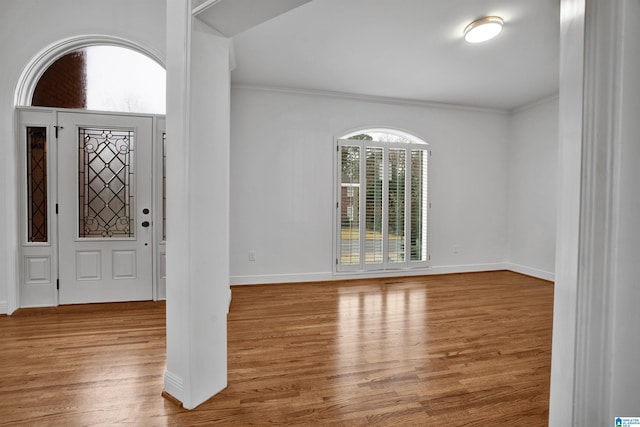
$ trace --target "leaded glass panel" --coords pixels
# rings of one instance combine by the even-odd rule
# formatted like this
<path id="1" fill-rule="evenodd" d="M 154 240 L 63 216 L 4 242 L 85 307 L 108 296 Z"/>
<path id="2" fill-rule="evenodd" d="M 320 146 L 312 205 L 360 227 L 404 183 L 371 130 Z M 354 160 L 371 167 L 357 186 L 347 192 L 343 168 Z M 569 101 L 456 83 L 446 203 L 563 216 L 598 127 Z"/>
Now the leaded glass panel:
<path id="1" fill-rule="evenodd" d="M 162 132 L 162 160 L 163 164 L 162 169 L 162 218 L 163 222 L 162 235 L 162 240 L 166 242 L 166 132 Z"/>
<path id="2" fill-rule="evenodd" d="M 27 238 L 28 242 L 35 242 L 42 243 L 48 241 L 47 173 L 47 148 L 46 127 L 27 127 L 26 131 L 27 165 L 26 171 L 27 175 Z"/>
<path id="3" fill-rule="evenodd" d="M 117 129 L 79 128 L 79 238 L 127 238 L 134 237 L 134 195 L 132 187 L 134 171 L 133 165 L 134 145 L 134 131 Z"/>

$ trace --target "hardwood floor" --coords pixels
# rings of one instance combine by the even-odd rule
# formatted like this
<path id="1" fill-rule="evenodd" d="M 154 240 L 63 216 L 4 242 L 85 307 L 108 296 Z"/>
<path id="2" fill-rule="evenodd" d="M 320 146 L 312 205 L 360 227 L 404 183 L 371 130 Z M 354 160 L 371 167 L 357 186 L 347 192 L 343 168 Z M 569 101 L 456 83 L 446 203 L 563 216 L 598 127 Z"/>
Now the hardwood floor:
<path id="1" fill-rule="evenodd" d="M 481 273 L 335 282 L 234 287 L 228 325 L 229 387 L 193 411 L 187 411 L 160 397 L 165 366 L 164 304 L 150 302 L 88 305 L 19 310 L 11 317 L 0 317 L 0 425 L 51 426 L 121 425 L 152 426 L 230 425 L 345 426 L 369 425 L 392 426 L 487 426 L 502 425 L 547 426 L 549 389 L 553 284 L 510 272 Z"/>

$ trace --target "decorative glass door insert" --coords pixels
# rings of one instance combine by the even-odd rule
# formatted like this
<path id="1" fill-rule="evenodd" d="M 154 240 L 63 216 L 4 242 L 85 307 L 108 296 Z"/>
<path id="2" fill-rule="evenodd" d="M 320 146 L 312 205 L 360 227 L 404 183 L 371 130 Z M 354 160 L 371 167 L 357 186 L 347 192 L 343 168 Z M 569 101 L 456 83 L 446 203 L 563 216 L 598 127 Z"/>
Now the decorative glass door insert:
<path id="1" fill-rule="evenodd" d="M 78 185 L 79 205 L 79 238 L 130 238 L 135 236 L 134 216 L 135 208 L 134 195 L 132 184 L 133 180 L 134 130 L 88 128 L 79 127 Z"/>
<path id="2" fill-rule="evenodd" d="M 26 143 L 27 153 L 27 235 L 28 233 L 27 241 L 41 243 L 48 242 L 48 212 L 47 177 L 47 148 L 46 127 L 33 127 L 29 126 L 26 131 L 27 139 Z"/>

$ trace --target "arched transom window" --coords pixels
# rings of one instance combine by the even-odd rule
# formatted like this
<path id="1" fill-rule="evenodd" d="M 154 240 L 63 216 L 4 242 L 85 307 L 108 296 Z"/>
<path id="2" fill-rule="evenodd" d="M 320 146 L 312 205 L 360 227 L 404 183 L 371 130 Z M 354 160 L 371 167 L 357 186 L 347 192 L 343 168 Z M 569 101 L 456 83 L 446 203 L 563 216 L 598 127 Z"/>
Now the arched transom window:
<path id="1" fill-rule="evenodd" d="M 50 107 L 87 109 L 91 110 L 136 113 L 165 114 L 166 94 L 166 72 L 162 66 L 149 57 L 131 49 L 115 46 L 98 45 L 86 47 L 72 51 L 59 58 L 48 67 L 38 81 L 33 94 L 31 105 Z"/>
<path id="2" fill-rule="evenodd" d="M 338 140 L 337 191 L 337 271 L 389 270 L 394 269 L 425 267 L 429 265 L 428 234 L 428 177 L 429 145 L 420 139 L 409 134 L 389 129 L 366 129 L 348 134 Z"/>

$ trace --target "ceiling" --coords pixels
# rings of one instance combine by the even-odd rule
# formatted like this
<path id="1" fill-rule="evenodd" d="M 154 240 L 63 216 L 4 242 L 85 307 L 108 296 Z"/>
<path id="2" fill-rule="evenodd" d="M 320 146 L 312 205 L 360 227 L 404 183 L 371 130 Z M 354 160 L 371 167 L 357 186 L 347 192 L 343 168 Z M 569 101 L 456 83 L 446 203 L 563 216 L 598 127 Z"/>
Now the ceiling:
<path id="1" fill-rule="evenodd" d="M 326 91 L 511 110 L 558 93 L 559 55 L 559 0 L 314 0 L 233 37 L 236 57 L 236 68 L 232 73 L 232 83 L 241 84 Z M 487 15 L 500 15 L 505 21 L 503 32 L 496 38 L 483 44 L 468 44 L 462 38 L 462 31 L 469 22 Z"/>

